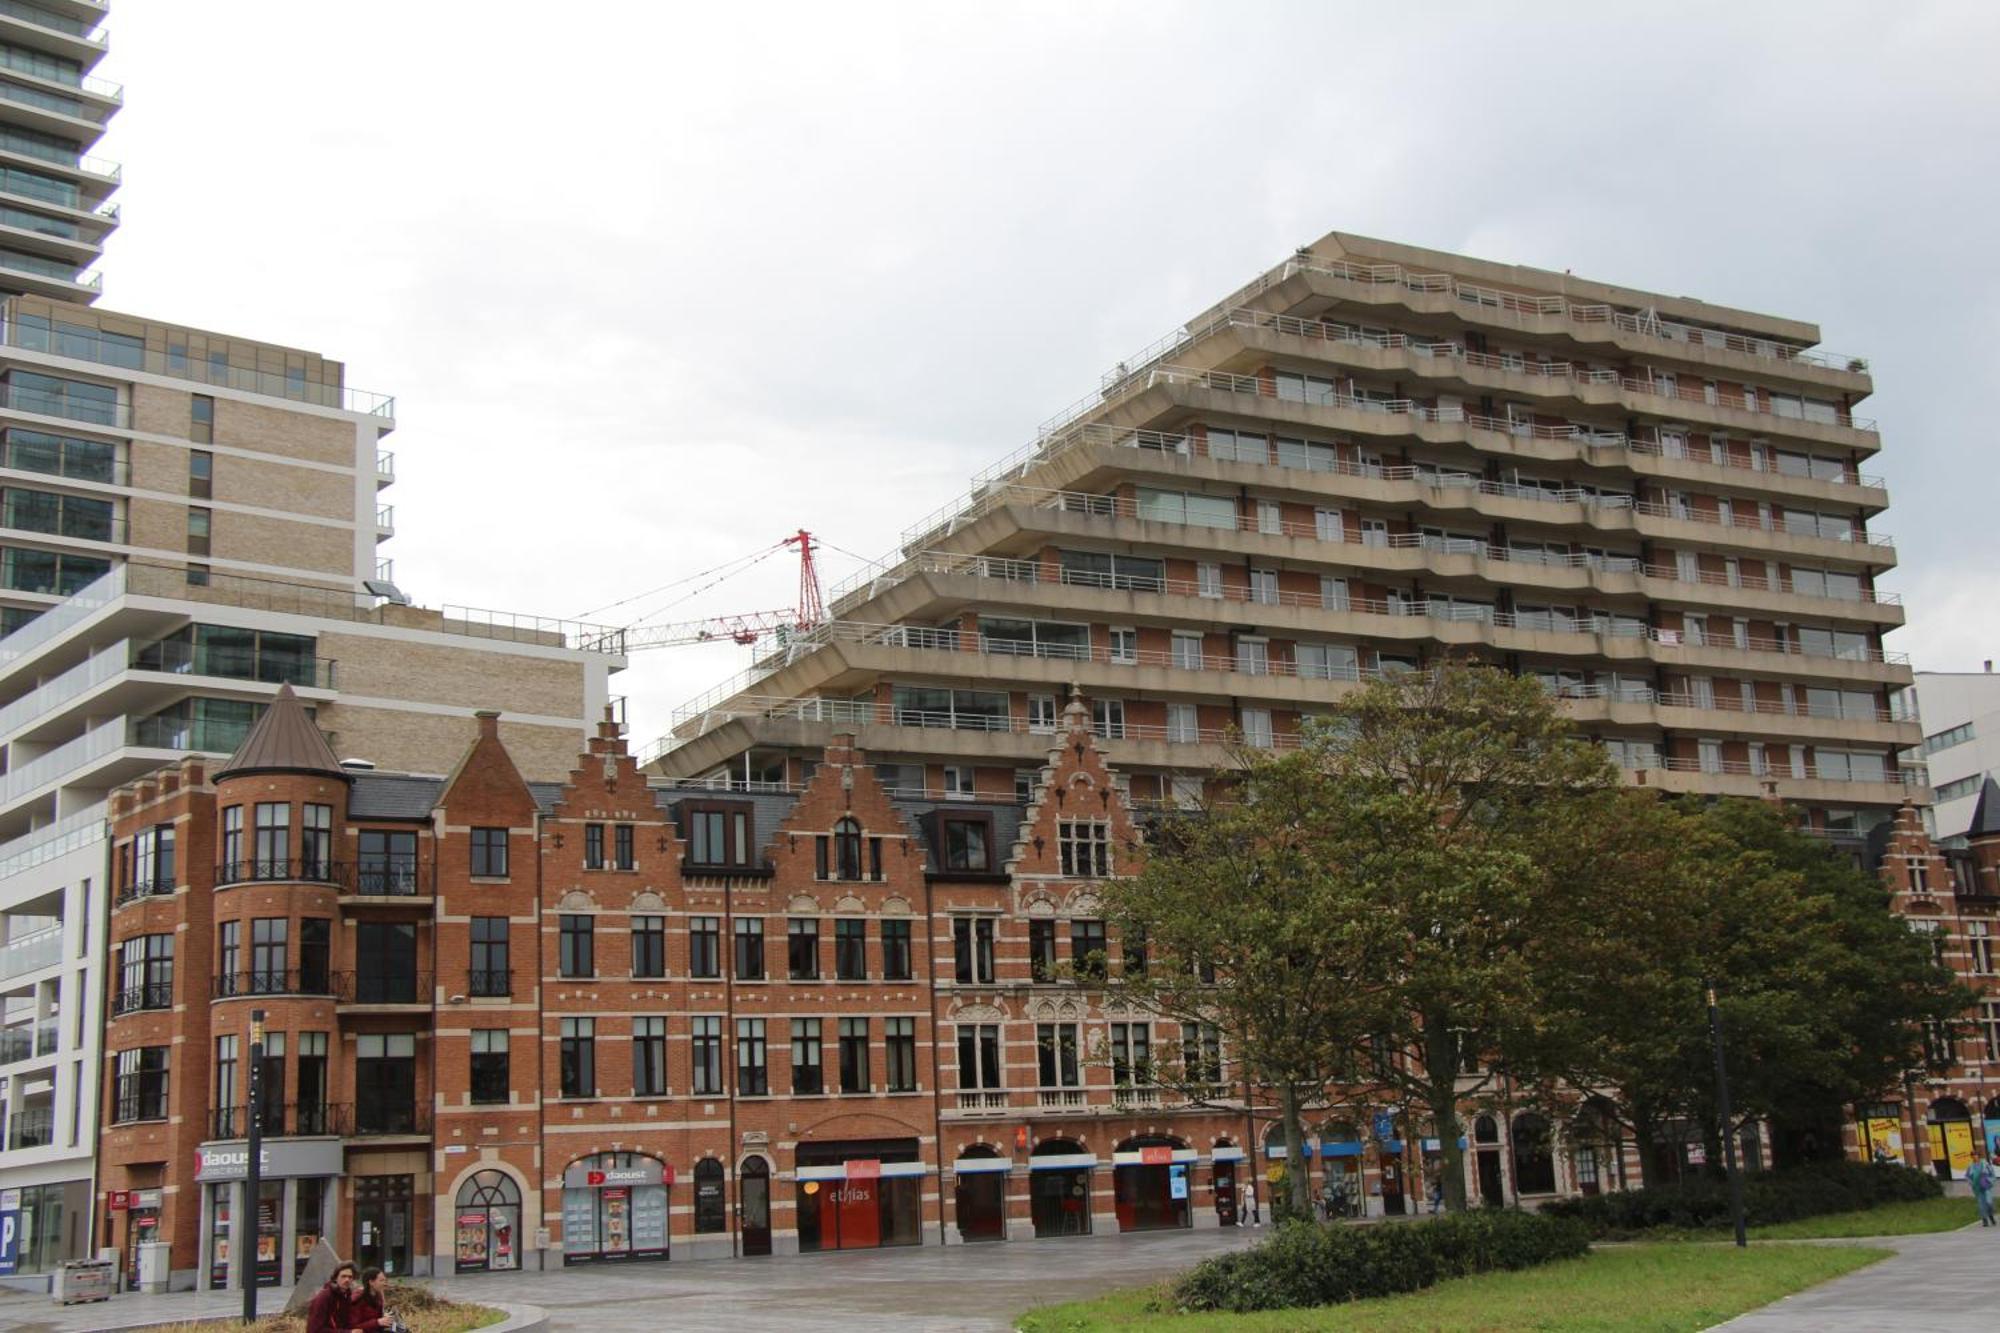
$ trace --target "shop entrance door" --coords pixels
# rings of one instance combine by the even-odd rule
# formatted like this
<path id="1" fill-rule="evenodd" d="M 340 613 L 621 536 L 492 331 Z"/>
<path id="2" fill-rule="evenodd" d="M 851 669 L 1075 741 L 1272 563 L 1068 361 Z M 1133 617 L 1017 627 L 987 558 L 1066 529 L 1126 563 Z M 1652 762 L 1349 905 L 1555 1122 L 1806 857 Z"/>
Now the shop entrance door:
<path id="1" fill-rule="evenodd" d="M 759 1155 L 745 1159 L 742 1167 L 740 1186 L 740 1219 L 742 1242 L 742 1253 L 746 1256 L 768 1256 L 772 1251 L 770 1216 L 769 1163 Z"/>
<path id="2" fill-rule="evenodd" d="M 1213 1182 L 1216 1208 L 1221 1226 L 1236 1226 L 1238 1221 L 1238 1205 L 1235 1174 L 1236 1163 L 1232 1160 L 1214 1163 Z"/>
<path id="3" fill-rule="evenodd" d="M 1405 1213 L 1404 1172 L 1400 1159 L 1386 1156 L 1381 1163 L 1381 1188 L 1385 1215 L 1400 1216 Z"/>
<path id="4" fill-rule="evenodd" d="M 355 1226 L 356 1262 L 362 1267 L 378 1266 L 389 1275 L 406 1275 L 410 1270 L 410 1245 L 413 1234 L 414 1191 L 412 1177 L 408 1176 L 355 1177 Z"/>
<path id="5" fill-rule="evenodd" d="M 1090 1170 L 1086 1168 L 1041 1169 L 1031 1173 L 1031 1211 L 1036 1237 L 1041 1237 L 1089 1234 L 1091 1227 L 1090 1200 Z"/>
<path id="6" fill-rule="evenodd" d="M 1005 1234 L 1005 1199 L 1008 1173 L 1000 1170 L 958 1175 L 956 1183 L 955 1206 L 961 1238 L 968 1242 L 1002 1240 Z"/>

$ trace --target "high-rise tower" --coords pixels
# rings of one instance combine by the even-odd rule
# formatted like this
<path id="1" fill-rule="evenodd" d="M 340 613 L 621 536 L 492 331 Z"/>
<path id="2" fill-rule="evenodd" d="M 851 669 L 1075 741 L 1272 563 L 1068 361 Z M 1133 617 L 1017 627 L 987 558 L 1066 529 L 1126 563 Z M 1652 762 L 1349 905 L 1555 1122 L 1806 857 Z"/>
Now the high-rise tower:
<path id="1" fill-rule="evenodd" d="M 122 102 L 122 89 L 91 72 L 107 52 L 106 5 L 99 0 L 5 0 L 0 3 L 0 292 L 88 304 L 98 297 L 102 280 L 91 270 L 118 221 L 118 207 L 109 201 L 120 181 L 120 167 L 91 154 Z"/>

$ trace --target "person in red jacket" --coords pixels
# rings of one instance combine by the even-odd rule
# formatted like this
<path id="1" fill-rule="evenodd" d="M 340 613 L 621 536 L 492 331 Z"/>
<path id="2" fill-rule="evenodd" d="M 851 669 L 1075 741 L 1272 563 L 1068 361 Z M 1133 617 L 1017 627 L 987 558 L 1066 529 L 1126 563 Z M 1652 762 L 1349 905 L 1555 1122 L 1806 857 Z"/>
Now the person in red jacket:
<path id="1" fill-rule="evenodd" d="M 388 1279 L 380 1267 L 370 1267 L 362 1272 L 360 1285 L 354 1294 L 351 1317 L 355 1329 L 386 1330 L 394 1327 L 395 1321 L 386 1311 L 385 1304 Z"/>

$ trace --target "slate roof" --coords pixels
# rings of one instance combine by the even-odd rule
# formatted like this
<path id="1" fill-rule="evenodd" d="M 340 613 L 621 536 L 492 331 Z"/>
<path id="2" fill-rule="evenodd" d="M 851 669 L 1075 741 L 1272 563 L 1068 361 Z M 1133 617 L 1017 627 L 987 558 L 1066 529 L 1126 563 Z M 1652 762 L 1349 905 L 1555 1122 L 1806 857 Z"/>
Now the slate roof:
<path id="1" fill-rule="evenodd" d="M 1982 837 L 2000 834 L 2000 782 L 1989 776 L 1984 779 L 1981 791 L 1974 807 L 1966 837 Z"/>
<path id="2" fill-rule="evenodd" d="M 341 766 L 332 749 L 288 683 L 283 685 L 235 752 L 212 776 L 220 778 L 242 773 L 279 771 L 320 773 L 347 778 L 352 775 Z"/>

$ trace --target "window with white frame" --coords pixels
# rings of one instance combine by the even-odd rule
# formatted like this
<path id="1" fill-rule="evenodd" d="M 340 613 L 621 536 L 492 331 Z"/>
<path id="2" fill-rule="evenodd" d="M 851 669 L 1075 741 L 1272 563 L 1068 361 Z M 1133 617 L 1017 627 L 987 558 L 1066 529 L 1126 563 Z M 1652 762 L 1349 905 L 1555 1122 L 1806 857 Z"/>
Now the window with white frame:
<path id="1" fill-rule="evenodd" d="M 1058 825 L 1058 847 L 1062 875 L 1078 878 L 1095 878 L 1108 876 L 1111 872 L 1110 849 L 1110 826 L 1106 820 L 1059 820 Z"/>
<path id="2" fill-rule="evenodd" d="M 1198 595 L 1203 598 L 1220 599 L 1223 595 L 1221 564 L 1212 562 L 1199 562 L 1196 566 Z"/>
<path id="3" fill-rule="evenodd" d="M 1200 632 L 1176 630 L 1172 635 L 1171 645 L 1173 666 L 1177 669 L 1188 670 L 1200 669 L 1202 665 L 1204 636 Z"/>
<path id="4" fill-rule="evenodd" d="M 1115 664 L 1136 664 L 1138 660 L 1138 634 L 1136 629 L 1128 627 L 1114 627 L 1109 630 L 1110 660 Z"/>
<path id="5" fill-rule="evenodd" d="M 1167 741 L 1175 743 L 1193 743 L 1199 738 L 1196 705 L 1184 703 L 1169 703 L 1166 707 L 1166 727 Z"/>
<path id="6" fill-rule="evenodd" d="M 1255 748 L 1266 749 L 1273 748 L 1275 744 L 1271 710 L 1264 708 L 1243 707 L 1240 716 L 1240 727 L 1245 744 Z"/>

